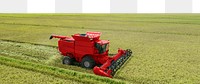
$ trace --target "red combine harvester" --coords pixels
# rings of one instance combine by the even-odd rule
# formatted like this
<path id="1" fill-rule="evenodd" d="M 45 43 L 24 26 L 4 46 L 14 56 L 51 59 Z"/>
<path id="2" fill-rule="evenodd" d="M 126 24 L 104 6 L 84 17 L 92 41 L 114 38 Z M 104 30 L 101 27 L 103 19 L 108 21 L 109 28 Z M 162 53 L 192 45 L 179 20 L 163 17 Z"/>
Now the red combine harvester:
<path id="1" fill-rule="evenodd" d="M 69 65 L 76 61 L 76 62 L 80 63 L 82 67 L 87 68 L 93 68 L 93 72 L 97 75 L 99 75 L 104 76 L 112 78 L 118 69 L 125 63 L 127 59 L 131 56 L 132 52 L 130 49 L 125 50 L 119 49 L 117 54 L 111 57 L 112 56 L 108 56 L 109 46 L 109 41 L 107 40 L 101 40 L 99 39 L 101 34 L 100 32 L 88 32 L 85 34 L 75 34 L 71 37 L 56 35 L 52 35 L 51 34 L 50 39 L 55 38 L 60 38 L 60 40 L 58 42 L 58 49 L 63 56 L 65 56 L 63 60 L 63 64 L 67 64 Z M 95 65 L 97 65 L 102 65 L 99 67 Z"/>

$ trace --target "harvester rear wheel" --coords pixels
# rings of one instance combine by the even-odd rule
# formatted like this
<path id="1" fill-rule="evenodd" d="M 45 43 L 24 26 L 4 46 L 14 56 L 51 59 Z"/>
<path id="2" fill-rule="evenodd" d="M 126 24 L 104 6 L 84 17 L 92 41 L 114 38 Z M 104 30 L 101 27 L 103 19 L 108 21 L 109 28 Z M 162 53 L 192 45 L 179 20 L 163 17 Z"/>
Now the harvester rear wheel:
<path id="1" fill-rule="evenodd" d="M 95 61 L 93 60 L 94 59 L 88 56 L 87 56 L 83 58 L 81 62 L 81 66 L 85 68 L 90 68 L 90 69 L 94 67 L 95 65 Z"/>
<path id="2" fill-rule="evenodd" d="M 73 63 L 73 59 L 71 57 L 67 56 L 65 58 L 64 56 L 63 63 L 64 64 L 72 65 L 71 64 Z"/>

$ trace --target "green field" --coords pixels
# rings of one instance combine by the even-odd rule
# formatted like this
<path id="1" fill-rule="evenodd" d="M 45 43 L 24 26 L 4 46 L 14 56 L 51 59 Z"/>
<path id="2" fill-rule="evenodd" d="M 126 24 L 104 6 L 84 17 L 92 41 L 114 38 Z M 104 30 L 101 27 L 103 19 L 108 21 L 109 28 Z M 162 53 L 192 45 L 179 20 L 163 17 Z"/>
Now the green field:
<path id="1" fill-rule="evenodd" d="M 0 72 L 1 76 L 0 82 L 1 84 L 18 83 L 85 83 L 100 83 L 98 84 L 107 83 L 124 83 L 131 84 L 129 83 L 138 84 L 145 83 L 156 84 L 154 83 L 163 84 L 178 84 L 182 83 L 191 84 L 200 84 L 200 14 L 0 14 Z M 101 39 L 106 39 L 110 40 L 110 53 L 113 54 L 117 53 L 117 48 L 130 49 L 134 52 L 133 56 L 117 73 L 113 79 L 97 76 L 93 74 L 92 70 L 85 69 L 78 66 L 61 65 L 61 61 L 62 57 L 57 50 L 57 39 L 49 40 L 49 36 L 52 34 L 65 35 L 69 36 L 76 33 L 84 33 L 88 31 L 97 31 L 102 32 Z"/>
<path id="2" fill-rule="evenodd" d="M 0 65 L 0 70 L 1 70 L 0 72 L 1 76 L 0 74 L 1 80 L 0 78 L 1 84 L 20 84 L 33 83 L 35 84 L 38 83 L 36 84 L 40 83 L 38 84 L 44 83 L 42 84 L 51 83 L 69 83 L 78 84 L 81 82 L 77 82 L 72 80 L 60 78 L 44 74 L 31 71 L 28 71 L 26 70 L 13 67 L 6 66 L 4 65 Z"/>

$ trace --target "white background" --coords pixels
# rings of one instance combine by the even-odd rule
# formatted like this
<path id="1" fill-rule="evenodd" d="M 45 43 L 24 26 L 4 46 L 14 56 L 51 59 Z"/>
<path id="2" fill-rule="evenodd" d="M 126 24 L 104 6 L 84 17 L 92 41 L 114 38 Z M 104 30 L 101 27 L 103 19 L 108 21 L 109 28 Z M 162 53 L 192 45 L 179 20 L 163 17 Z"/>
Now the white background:
<path id="1" fill-rule="evenodd" d="M 165 0 L 138 0 L 137 2 L 138 8 L 137 10 L 139 10 L 136 12 L 141 13 L 165 13 Z"/>
<path id="2" fill-rule="evenodd" d="M 165 5 L 166 9 L 166 13 L 192 13 L 192 0 L 167 0 L 165 1 L 166 7 Z"/>
<path id="3" fill-rule="evenodd" d="M 110 0 L 83 0 L 82 3 L 82 12 L 85 13 L 110 13 Z"/>
<path id="4" fill-rule="evenodd" d="M 81 13 L 82 11 L 82 0 L 55 0 L 55 12 L 58 13 Z"/>
<path id="5" fill-rule="evenodd" d="M 30 13 L 54 13 L 55 11 L 55 0 L 27 0 L 27 10 L 28 8 L 27 12 Z"/>
<path id="6" fill-rule="evenodd" d="M 200 13 L 200 0 L 193 0 L 193 6 L 192 4 L 193 8 L 193 13 Z"/>
<path id="7" fill-rule="evenodd" d="M 137 0 L 136 8 L 135 6 L 135 2 L 129 2 L 129 0 L 119 0 L 117 1 L 113 0 L 112 3 L 111 2 L 110 0 L 77 0 L 78 4 L 74 1 L 73 2 L 69 0 L 64 0 L 62 1 L 67 1 L 62 3 L 62 6 L 58 4 L 55 3 L 55 0 L 0 0 L 0 13 L 28 13 L 56 13 L 55 4 L 61 7 L 57 7 L 64 10 L 57 10 L 57 12 L 70 13 L 110 13 L 111 11 L 115 13 L 200 13 L 200 0 Z M 112 10 L 113 9 L 110 4 L 112 4 L 114 3 L 116 4 L 120 7 L 119 8 Z M 170 3 L 166 5 L 166 2 L 170 2 Z M 120 5 L 120 2 L 124 2 L 122 3 Z M 136 9 L 137 9 L 137 11 L 133 11 Z M 131 5 L 133 4 L 134 6 Z M 192 5 L 191 3 L 192 1 Z"/>
<path id="8" fill-rule="evenodd" d="M 27 12 L 27 1 L 25 0 L 0 0 L 0 13 L 23 13 Z"/>
<path id="9" fill-rule="evenodd" d="M 110 12 L 113 13 L 136 13 L 137 11 L 137 0 L 110 0 Z"/>

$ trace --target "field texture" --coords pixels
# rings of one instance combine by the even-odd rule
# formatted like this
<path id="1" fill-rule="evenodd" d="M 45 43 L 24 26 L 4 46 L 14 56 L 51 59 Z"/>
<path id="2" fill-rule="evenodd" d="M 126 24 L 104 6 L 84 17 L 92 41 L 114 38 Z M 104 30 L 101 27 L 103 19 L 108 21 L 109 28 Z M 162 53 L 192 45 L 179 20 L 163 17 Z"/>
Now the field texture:
<path id="1" fill-rule="evenodd" d="M 66 83 L 107 83 L 132 83 L 136 84 L 147 83 L 153 84 L 158 83 L 165 84 L 172 83 L 176 84 L 183 83 L 193 83 L 199 84 L 200 78 L 200 14 L 0 14 L 0 72 L 1 76 L 0 83 Z M 51 34 L 65 35 L 69 36 L 76 33 L 84 33 L 87 31 L 97 31 L 102 32 L 101 39 L 106 39 L 110 40 L 110 53 L 113 54 L 117 53 L 117 48 L 130 49 L 134 52 L 133 56 L 117 73 L 113 79 L 93 75 L 92 70 L 89 70 L 76 66 L 61 65 L 61 61 L 62 57 L 57 50 L 57 39 L 50 40 L 48 39 Z M 30 78 L 26 76 L 30 74 Z"/>
<path id="2" fill-rule="evenodd" d="M 29 83 L 40 84 L 55 83 L 53 84 L 60 83 L 69 83 L 78 84 L 81 82 L 77 82 L 72 80 L 60 78 L 49 75 L 46 75 L 44 74 L 31 71 L 29 71 L 22 69 L 17 68 L 3 65 L 0 65 L 0 70 L 1 70 L 0 72 L 1 76 L 0 74 L 1 80 L 0 78 L 1 84 L 25 84 Z"/>

